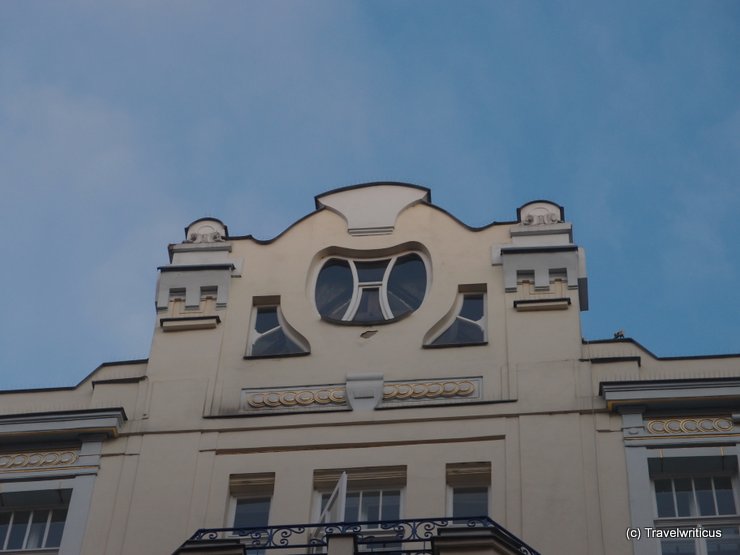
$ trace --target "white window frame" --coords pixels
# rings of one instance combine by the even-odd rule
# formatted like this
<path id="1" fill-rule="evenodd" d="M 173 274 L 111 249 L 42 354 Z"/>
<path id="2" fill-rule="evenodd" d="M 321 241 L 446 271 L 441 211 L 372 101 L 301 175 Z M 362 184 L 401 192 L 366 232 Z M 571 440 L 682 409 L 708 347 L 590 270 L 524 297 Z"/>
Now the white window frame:
<path id="1" fill-rule="evenodd" d="M 699 527 L 706 528 L 713 528 L 733 527 L 738 529 L 738 542 L 740 542 L 740 508 L 738 490 L 739 481 L 738 474 L 729 471 L 720 473 L 699 472 L 695 473 L 683 472 L 662 473 L 657 476 L 650 476 L 650 489 L 654 519 L 652 524 L 656 529 L 691 528 Z M 712 478 L 716 477 L 730 477 L 735 505 L 735 514 L 729 515 L 699 515 L 667 517 L 659 517 L 655 481 L 665 479 L 691 479 L 694 506 L 698 510 L 694 479 L 699 478 Z M 682 540 L 687 543 L 693 542 L 695 555 L 707 555 L 707 541 L 714 538 L 696 538 Z M 663 541 L 671 542 L 682 541 L 677 539 L 671 540 L 658 540 L 658 554 L 662 554 L 662 545 Z M 716 494 L 714 494 L 715 505 L 716 507 Z"/>
<path id="2" fill-rule="evenodd" d="M 405 507 L 406 467 L 391 466 L 393 467 L 376 467 L 351 469 L 347 471 L 340 471 L 336 481 L 333 486 L 328 486 L 324 478 L 321 486 L 314 485 L 314 497 L 312 514 L 314 515 L 313 522 L 326 522 L 321 518 L 326 518 L 327 509 L 332 509 L 329 504 L 322 510 L 322 497 L 328 494 L 336 498 L 335 504 L 336 510 L 332 513 L 341 515 L 337 522 L 344 522 L 346 510 L 346 499 L 348 494 L 360 492 L 399 492 L 398 518 L 403 518 Z M 387 471 L 391 473 L 384 476 Z"/>
<path id="3" fill-rule="evenodd" d="M 61 552 L 71 517 L 70 508 L 72 503 L 73 487 L 68 480 L 63 480 L 68 487 L 43 488 L 42 484 L 46 481 L 14 484 L 10 483 L 2 483 L 2 493 L 20 495 L 26 494 L 31 495 L 40 492 L 47 492 L 57 494 L 63 491 L 67 491 L 68 499 L 67 503 L 59 502 L 45 502 L 6 506 L 0 509 L 0 513 L 11 514 L 5 538 L 0 538 L 0 554 L 7 553 L 42 553 L 55 554 Z M 47 542 L 53 511 L 62 510 L 66 512 L 59 546 L 27 548 L 27 544 L 34 516 L 37 511 L 48 511 L 42 541 L 42 546 Z M 7 548 L 14 519 L 17 512 L 29 512 L 29 519 L 26 528 L 21 548 Z M 55 485 L 63 485 L 56 481 Z"/>
<path id="4" fill-rule="evenodd" d="M 63 509 L 68 511 L 68 505 L 51 506 L 45 505 L 43 506 L 25 507 L 9 510 L 0 511 L 0 513 L 11 515 L 8 525 L 8 529 L 2 545 L 0 545 L 0 553 L 14 553 L 18 551 L 31 552 L 43 551 L 45 553 L 58 553 L 61 546 L 61 541 L 62 537 L 60 535 L 60 546 L 46 546 L 51 523 L 51 519 L 54 511 Z M 16 514 L 20 512 L 29 512 L 29 519 L 26 528 L 24 537 L 20 548 L 9 548 L 8 545 Z M 28 547 L 28 542 L 30 533 L 34 520 L 34 514 L 39 511 L 49 512 L 48 513 L 44 527 L 43 537 L 41 539 L 41 546 L 35 547 Z M 66 523 L 66 514 L 65 516 L 65 525 Z"/>
<path id="5" fill-rule="evenodd" d="M 253 304 L 250 319 L 249 336 L 246 354 L 247 357 L 257 359 L 261 358 L 280 357 L 284 357 L 308 354 L 310 353 L 310 348 L 307 341 L 294 330 L 284 317 L 279 302 L 264 304 Z M 253 347 L 260 338 L 269 335 L 281 329 L 286 336 L 303 350 L 303 352 L 286 354 L 285 353 L 279 354 L 253 355 Z M 271 329 L 265 332 L 261 333 L 256 330 L 256 325 L 258 310 L 266 308 L 275 308 L 278 322 L 278 326 Z"/>

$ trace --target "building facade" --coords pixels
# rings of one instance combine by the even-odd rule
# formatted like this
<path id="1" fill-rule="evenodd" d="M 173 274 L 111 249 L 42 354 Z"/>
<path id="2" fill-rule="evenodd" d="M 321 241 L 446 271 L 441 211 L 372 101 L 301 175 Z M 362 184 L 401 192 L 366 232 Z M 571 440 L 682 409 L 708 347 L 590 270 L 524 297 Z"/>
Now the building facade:
<path id="1" fill-rule="evenodd" d="M 514 220 L 472 229 L 433 204 L 427 188 L 397 183 L 374 183 L 330 191 L 315 198 L 317 209 L 270 241 L 231 235 L 221 221 L 207 217 L 188 225 L 183 242 L 169 245 L 169 262 L 159 268 L 152 344 L 149 359 L 103 364 L 74 388 L 0 392 L 0 553 L 46 553 L 98 555 L 196 553 L 267 553 L 289 536 L 305 552 L 400 551 L 410 526 L 421 549 L 437 553 L 539 553 L 554 555 L 740 554 L 738 478 L 740 391 L 740 356 L 658 358 L 632 339 L 582 340 L 579 312 L 588 309 L 586 263 L 561 206 L 538 200 L 519 207 Z M 345 529 L 326 523 L 362 523 Z"/>

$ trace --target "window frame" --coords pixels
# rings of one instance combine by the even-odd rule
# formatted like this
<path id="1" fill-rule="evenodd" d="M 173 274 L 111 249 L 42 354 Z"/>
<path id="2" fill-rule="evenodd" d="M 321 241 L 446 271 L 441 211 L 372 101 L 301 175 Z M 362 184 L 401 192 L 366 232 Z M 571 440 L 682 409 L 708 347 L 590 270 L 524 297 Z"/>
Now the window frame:
<path id="1" fill-rule="evenodd" d="M 490 517 L 491 509 L 491 485 L 476 485 L 472 484 L 468 485 L 452 484 L 448 483 L 446 487 L 447 494 L 446 499 L 446 513 L 452 518 L 463 518 Z M 459 516 L 454 514 L 454 504 L 455 490 L 460 490 L 463 489 L 478 489 L 485 490 L 486 500 L 486 510 L 485 514 L 478 514 L 467 516 Z"/>
<path id="2" fill-rule="evenodd" d="M 50 553 L 58 553 L 61 548 L 69 516 L 70 501 L 72 494 L 72 488 L 62 488 L 58 490 L 30 490 L 19 492 L 11 492 L 15 494 L 33 494 L 37 492 L 57 491 L 59 492 L 66 491 L 67 498 L 66 503 L 61 500 L 57 502 L 47 502 L 10 505 L 0 508 L 0 515 L 9 514 L 10 518 L 8 522 L 4 537 L 0 538 L 0 554 L 22 552 L 34 553 L 39 552 Z M 8 547 L 16 515 L 21 512 L 29 512 L 28 520 L 25 524 L 25 529 L 21 547 Z M 35 547 L 28 547 L 28 542 L 34 522 L 35 513 L 44 511 L 48 513 L 45 520 L 41 542 L 41 546 Z M 64 518 L 58 545 L 46 546 L 51 528 L 54 511 L 64 511 Z"/>
<path id="3" fill-rule="evenodd" d="M 306 356 L 310 354 L 310 346 L 307 340 L 300 334 L 288 323 L 283 314 L 279 297 L 270 297 L 268 302 L 261 301 L 259 298 L 254 298 L 249 320 L 249 329 L 246 352 L 244 358 L 250 360 L 293 357 L 300 356 Z M 253 349 L 258 340 L 268 335 L 275 333 L 281 329 L 286 337 L 300 348 L 302 352 L 286 353 L 253 354 Z M 258 332 L 256 328 L 258 313 L 260 309 L 269 309 L 275 307 L 278 324 L 279 325 L 262 333 Z"/>
<path id="4" fill-rule="evenodd" d="M 736 469 L 730 469 L 719 471 L 703 471 L 691 472 L 687 469 L 686 471 L 674 471 L 650 473 L 650 492 L 652 500 L 652 511 L 653 515 L 652 526 L 657 529 L 692 528 L 700 527 L 706 529 L 735 528 L 738 533 L 736 541 L 740 544 L 740 495 L 738 489 L 740 485 L 740 478 Z M 713 502 L 717 510 L 717 497 L 714 482 L 715 477 L 731 479 L 731 489 L 735 506 L 735 513 L 706 515 L 701 515 L 696 490 L 695 480 L 701 478 L 708 478 L 712 479 Z M 677 516 L 659 516 L 659 511 L 656 487 L 657 480 L 671 480 L 672 485 L 674 508 Z M 691 499 L 692 507 L 696 513 L 688 516 L 679 516 L 675 488 L 676 479 L 691 479 Z M 658 553 L 662 555 L 664 544 L 693 544 L 694 555 L 708 555 L 707 542 L 716 538 L 688 538 L 686 539 L 663 539 L 658 541 Z M 687 457 L 701 459 L 707 456 Z"/>
<path id="5" fill-rule="evenodd" d="M 252 495 L 247 495 L 231 494 L 229 501 L 229 505 L 227 513 L 227 527 L 235 528 L 246 528 L 250 526 L 237 526 L 235 521 L 237 506 L 240 501 L 256 500 L 269 500 L 267 515 L 267 525 L 268 527 L 271 520 L 271 515 L 273 510 L 272 495 L 256 493 Z"/>
<path id="6" fill-rule="evenodd" d="M 463 518 L 490 517 L 492 510 L 492 461 L 471 461 L 469 462 L 459 462 L 447 463 L 445 468 L 446 500 L 446 514 L 452 518 Z M 454 498 L 456 489 L 484 489 L 486 494 L 486 513 L 467 516 L 454 516 Z"/>
<path id="7" fill-rule="evenodd" d="M 329 496 L 336 490 L 344 493 L 344 503 L 339 502 L 344 506 L 344 513 L 340 522 L 344 522 L 347 508 L 347 495 L 362 492 L 398 492 L 398 519 L 402 519 L 404 514 L 407 477 L 407 469 L 405 465 L 398 466 L 376 467 L 364 467 L 345 469 L 323 469 L 314 471 L 312 516 L 313 514 L 313 521 L 318 522 L 323 513 L 322 504 L 323 495 Z M 389 520 L 382 517 L 382 493 L 379 502 L 379 512 L 380 520 Z M 362 528 L 369 530 L 380 530 L 377 528 Z M 358 504 L 358 517 L 360 509 Z M 343 486 L 342 480 L 346 480 Z"/>
<path id="8" fill-rule="evenodd" d="M 268 527 L 274 510 L 273 505 L 275 477 L 275 472 L 259 472 L 261 473 L 231 474 L 229 477 L 229 498 L 225 517 L 224 528 L 247 528 L 243 526 L 239 527 L 235 526 L 235 522 L 237 505 L 240 500 L 248 500 L 252 499 L 257 500 L 269 499 L 267 515 L 267 525 Z M 228 534 L 229 537 L 242 538 L 246 537 L 238 534 Z"/>
<path id="9" fill-rule="evenodd" d="M 376 521 L 366 520 L 361 519 L 363 494 L 376 493 L 380 493 L 378 503 L 379 521 L 394 521 L 402 518 L 404 506 L 405 488 L 398 486 L 381 487 L 371 486 L 359 486 L 353 487 L 349 484 L 346 490 L 345 505 L 345 517 L 340 522 L 374 522 Z M 398 493 L 398 518 L 385 518 L 382 514 L 382 503 L 383 495 L 390 493 Z M 346 500 L 350 494 L 359 494 L 358 505 L 358 520 L 346 520 L 347 503 Z M 318 510 L 318 515 L 322 515 L 323 497 L 331 495 L 331 492 L 323 491 L 317 491 L 317 496 L 318 506 L 314 508 Z M 375 528 L 363 527 L 364 530 L 380 530 L 380 528 Z"/>

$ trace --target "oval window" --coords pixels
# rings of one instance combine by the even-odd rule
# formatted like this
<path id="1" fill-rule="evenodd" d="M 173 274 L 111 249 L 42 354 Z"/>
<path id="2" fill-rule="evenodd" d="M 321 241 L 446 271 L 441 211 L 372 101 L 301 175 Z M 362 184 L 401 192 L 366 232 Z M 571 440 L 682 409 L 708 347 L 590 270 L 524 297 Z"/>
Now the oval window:
<path id="1" fill-rule="evenodd" d="M 362 325 L 385 323 L 396 320 L 416 310 L 421 304 L 425 296 L 427 284 L 427 271 L 425 262 L 418 253 L 408 253 L 387 258 L 369 260 L 337 258 L 331 258 L 326 261 L 319 272 L 315 293 L 316 304 L 319 312 L 325 320 Z"/>

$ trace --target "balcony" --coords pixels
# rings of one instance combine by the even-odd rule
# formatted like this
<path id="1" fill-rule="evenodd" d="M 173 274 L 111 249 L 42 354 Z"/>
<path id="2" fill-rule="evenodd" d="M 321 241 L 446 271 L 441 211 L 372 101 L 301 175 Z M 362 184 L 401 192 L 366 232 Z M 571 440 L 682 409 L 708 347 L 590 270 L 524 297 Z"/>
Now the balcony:
<path id="1" fill-rule="evenodd" d="M 361 554 L 396 555 L 455 555 L 463 552 L 468 555 L 540 555 L 538 551 L 528 545 L 488 517 L 469 518 L 431 518 L 365 522 L 349 522 L 271 526 L 260 528 L 226 528 L 200 529 L 172 555 L 357 555 Z"/>

